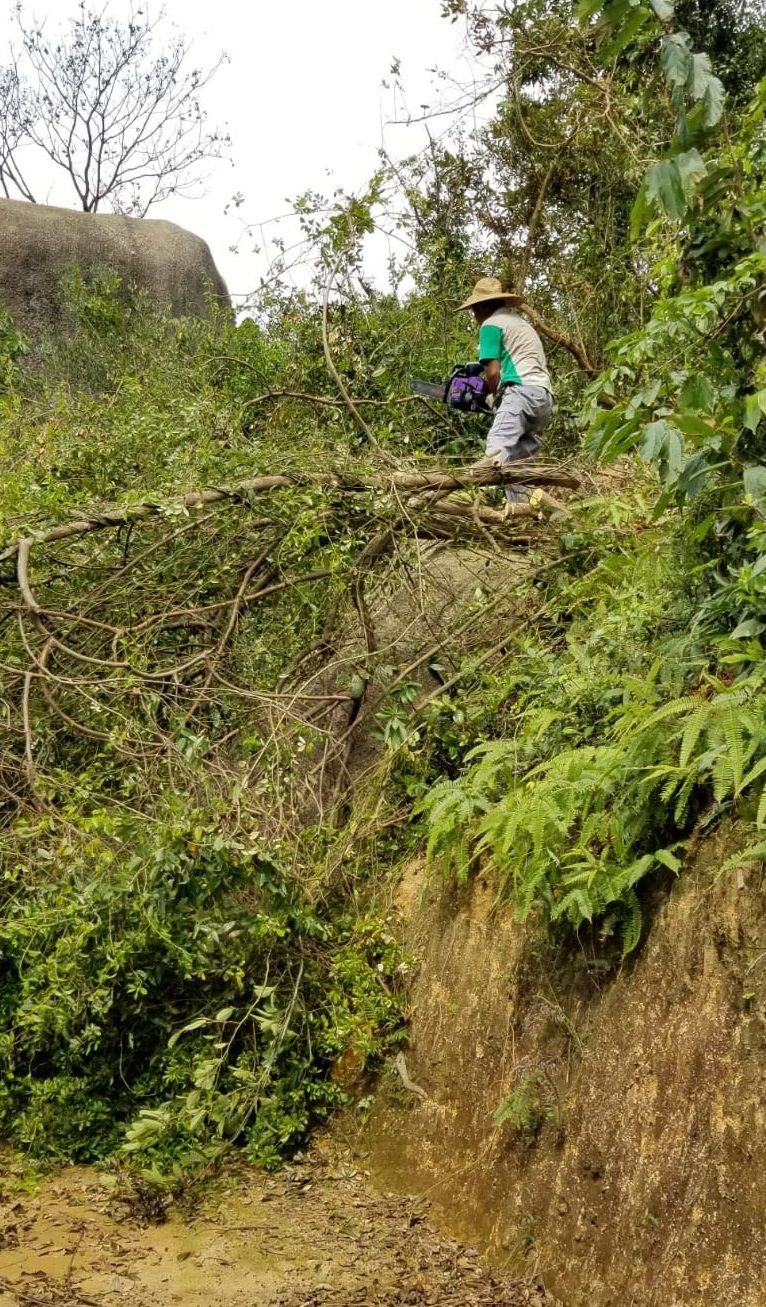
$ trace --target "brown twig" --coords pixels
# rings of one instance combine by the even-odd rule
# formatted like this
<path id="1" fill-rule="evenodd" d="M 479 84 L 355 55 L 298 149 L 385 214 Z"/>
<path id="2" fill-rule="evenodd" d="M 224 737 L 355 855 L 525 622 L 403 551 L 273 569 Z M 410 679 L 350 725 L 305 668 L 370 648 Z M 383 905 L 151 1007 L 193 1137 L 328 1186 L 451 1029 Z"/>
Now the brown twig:
<path id="1" fill-rule="evenodd" d="M 210 654 L 207 671 L 200 687 L 186 714 L 187 720 L 192 718 L 208 691 L 217 665 L 233 633 L 238 621 L 243 599 L 249 582 L 265 561 L 272 546 L 268 545 L 261 553 L 247 568 L 231 606 L 230 614 L 223 632 L 215 648 Z"/>
<path id="2" fill-rule="evenodd" d="M 524 302 L 521 307 L 523 312 L 538 332 L 554 344 L 558 345 L 565 349 L 575 358 L 583 372 L 590 378 L 595 378 L 598 374 L 598 369 L 579 342 L 567 334 L 555 328 L 538 314 L 528 303 Z"/>
<path id="3" fill-rule="evenodd" d="M 36 770 L 34 758 L 33 739 L 29 707 L 30 693 L 33 676 L 32 672 L 28 670 L 24 675 L 22 698 L 22 714 L 25 746 L 24 753 L 26 778 L 35 806 L 42 806 L 36 788 Z"/>
<path id="4" fill-rule="evenodd" d="M 244 401 L 243 406 L 245 408 L 263 404 L 267 402 L 286 399 L 335 408 L 347 407 L 347 403 L 343 398 L 339 399 L 331 396 L 319 395 L 308 392 L 285 390 L 268 391 Z M 413 404 L 428 405 L 428 399 L 423 396 L 415 395 L 397 396 L 387 399 L 357 398 L 353 401 L 356 407 L 381 407 L 385 408 L 395 405 L 404 405 Z"/>
<path id="5" fill-rule="evenodd" d="M 330 272 L 324 291 L 322 315 L 322 333 L 323 351 L 327 368 L 336 384 L 345 404 L 365 435 L 369 443 L 387 463 L 392 464 L 394 461 L 387 451 L 383 450 L 374 433 L 357 408 L 340 375 L 333 360 L 329 342 L 328 321 L 330 292 L 341 263 L 345 256 L 345 252 L 338 257 Z"/>

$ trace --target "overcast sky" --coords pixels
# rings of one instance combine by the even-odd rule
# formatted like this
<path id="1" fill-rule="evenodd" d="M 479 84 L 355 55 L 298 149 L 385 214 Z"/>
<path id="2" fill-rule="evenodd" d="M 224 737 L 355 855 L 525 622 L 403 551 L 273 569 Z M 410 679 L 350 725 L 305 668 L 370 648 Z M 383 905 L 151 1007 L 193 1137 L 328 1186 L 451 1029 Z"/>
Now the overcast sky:
<path id="1" fill-rule="evenodd" d="M 239 255 L 230 251 L 245 223 L 260 224 L 285 211 L 285 201 L 310 188 L 326 192 L 339 185 L 350 191 L 361 187 L 377 165 L 377 151 L 384 137 L 387 150 L 400 157 L 423 147 L 423 127 L 388 126 L 395 112 L 393 90 L 381 87 L 397 57 L 410 111 L 417 113 L 422 103 L 434 104 L 444 89 L 428 70 L 436 66 L 462 82 L 472 75 L 462 26 L 442 19 L 438 0 L 272 0 L 165 0 L 166 16 L 189 36 L 195 63 L 211 63 L 224 50 L 230 59 L 204 94 L 212 123 L 226 122 L 232 137 L 233 166 L 218 164 L 206 184 L 207 194 L 196 200 L 171 200 L 151 212 L 190 227 L 206 238 L 234 295 L 252 290 L 264 268 L 264 257 L 249 253 L 256 238 L 242 240 Z M 74 11 L 75 0 L 30 0 L 26 7 L 52 28 Z M 5 48 L 12 24 L 7 3 L 0 13 L 0 41 Z M 236 191 L 246 198 L 240 209 L 224 217 L 224 207 Z M 71 204 L 70 196 L 53 187 L 40 198 Z M 110 12 L 126 17 L 129 0 L 111 0 Z"/>

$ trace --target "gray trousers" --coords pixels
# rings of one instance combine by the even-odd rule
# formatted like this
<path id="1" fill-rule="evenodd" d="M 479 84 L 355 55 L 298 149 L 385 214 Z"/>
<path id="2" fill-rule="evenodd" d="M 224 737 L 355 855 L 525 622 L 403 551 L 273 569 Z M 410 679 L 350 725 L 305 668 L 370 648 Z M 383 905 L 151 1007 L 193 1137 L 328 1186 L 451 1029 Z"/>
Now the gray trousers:
<path id="1" fill-rule="evenodd" d="M 487 436 L 486 455 L 502 465 L 518 459 L 531 459 L 541 448 L 543 430 L 552 415 L 553 407 L 553 397 L 545 387 L 537 385 L 514 385 L 506 388 Z M 530 488 L 520 484 L 506 490 L 506 498 L 511 502 L 526 501 Z"/>

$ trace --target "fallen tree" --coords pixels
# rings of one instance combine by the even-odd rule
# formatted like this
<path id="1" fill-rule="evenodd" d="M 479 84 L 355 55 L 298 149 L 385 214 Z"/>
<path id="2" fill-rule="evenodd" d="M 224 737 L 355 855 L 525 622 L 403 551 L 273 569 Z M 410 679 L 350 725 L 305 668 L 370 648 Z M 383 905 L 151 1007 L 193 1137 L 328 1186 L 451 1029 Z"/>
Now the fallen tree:
<path id="1" fill-rule="evenodd" d="M 282 489 L 312 486 L 349 493 L 361 493 L 372 489 L 393 494 L 440 495 L 495 486 L 501 487 L 519 484 L 563 487 L 576 490 L 580 479 L 563 465 L 531 463 L 520 460 L 503 467 L 475 466 L 451 472 L 439 468 L 427 471 L 409 470 L 365 475 L 336 471 L 274 473 L 253 478 L 231 485 L 192 491 L 161 503 L 148 500 L 128 507 L 107 507 L 89 516 L 21 537 L 0 550 L 0 562 L 10 559 L 24 546 L 53 543 L 112 527 L 123 527 L 147 518 L 165 515 L 176 510 L 196 511 L 212 504 L 247 502 L 251 497 Z M 522 512 L 516 515 L 534 515 L 534 506 L 530 514 Z"/>
<path id="2" fill-rule="evenodd" d="M 388 561 L 386 585 L 399 584 L 413 596 L 412 565 L 423 568 L 422 541 L 451 541 L 502 559 L 545 537 L 544 514 L 560 507 L 541 487 L 574 489 L 579 481 L 571 469 L 556 464 L 517 464 L 502 468 L 479 465 L 448 471 L 439 468 L 285 471 L 135 504 L 106 506 L 58 524 L 21 535 L 0 551 L 0 560 L 15 563 L 4 613 L 16 623 L 19 641 L 16 658 L 4 665 L 22 752 L 10 737 L 1 772 L 7 798 L 45 806 L 46 754 L 79 738 L 108 746 L 123 758 L 156 762 L 174 751 L 178 733 L 218 715 L 230 725 L 221 742 L 213 730 L 211 748 L 227 750 L 238 735 L 231 704 L 258 704 L 264 719 L 264 743 L 250 769 L 250 781 L 272 767 L 285 735 L 308 730 L 321 757 L 311 803 L 320 816 L 345 799 L 349 782 L 349 740 L 358 730 L 382 654 L 376 637 L 368 592 L 373 573 Z M 258 629 L 270 629 L 269 606 L 285 602 L 311 610 L 311 623 L 287 642 L 296 644 L 291 669 L 277 661 L 269 675 L 246 682 L 237 668 L 240 626 L 259 609 Z M 534 486 L 529 504 L 512 504 L 506 514 L 481 503 L 481 489 L 524 483 Z M 458 645 L 467 628 L 465 612 L 446 615 L 438 646 L 446 648 L 457 631 L 449 688 L 460 678 Z M 298 824 L 305 820 L 305 790 L 318 765 L 300 774 L 289 803 Z M 313 534 L 321 522 L 323 545 L 290 544 L 296 510 Z M 427 600 L 419 593 L 408 622 L 427 620 Z M 277 494 L 271 516 L 253 515 L 252 505 Z M 406 649 L 411 672 L 427 661 L 422 648 Z M 135 551 L 136 530 L 143 525 L 152 537 L 146 549 Z M 188 568 L 190 592 L 179 602 L 172 596 Z M 86 539 L 104 535 L 106 542 L 82 556 Z M 377 707 L 386 687 L 379 687 L 371 702 Z M 467 622 L 483 620 L 481 605 Z M 474 672 L 492 657 L 483 653 Z M 95 572 L 96 586 L 81 582 Z"/>
<path id="3" fill-rule="evenodd" d="M 13 1004 L 19 1029 L 4 1121 L 16 1140 L 35 1130 L 35 1146 L 47 1155 L 97 1157 L 123 1141 L 130 1151 L 184 1165 L 214 1162 L 231 1142 L 246 1139 L 254 1157 L 270 1165 L 341 1097 L 326 1072 L 349 1047 L 364 1060 L 396 1047 L 400 1019 L 397 947 L 381 921 L 349 926 L 336 872 L 349 867 L 348 852 L 323 858 L 322 847 L 362 850 L 407 816 L 391 787 L 377 802 L 398 739 L 391 731 L 401 707 L 424 721 L 462 682 L 480 678 L 530 611 L 512 616 L 520 591 L 549 566 L 548 488 L 575 487 L 573 471 L 551 464 L 523 469 L 402 467 L 268 473 L 179 495 L 97 507 L 58 523 L 23 529 L 3 547 L 0 672 L 5 723 L 0 751 L 0 857 L 15 894 L 0 942 L 16 976 Z M 523 480 L 535 486 L 531 502 L 506 515 L 482 500 L 482 490 Z M 216 1038 L 214 1085 L 203 1088 Z"/>

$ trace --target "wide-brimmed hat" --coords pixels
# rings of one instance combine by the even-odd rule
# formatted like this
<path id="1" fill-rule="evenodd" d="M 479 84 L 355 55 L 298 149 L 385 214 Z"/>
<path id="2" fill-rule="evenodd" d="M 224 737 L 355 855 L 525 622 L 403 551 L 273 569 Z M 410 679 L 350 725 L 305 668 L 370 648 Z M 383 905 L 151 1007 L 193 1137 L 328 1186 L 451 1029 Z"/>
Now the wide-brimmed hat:
<path id="1" fill-rule="evenodd" d="M 501 300 L 514 305 L 521 305 L 523 297 L 517 293 L 504 291 L 501 281 L 497 278 L 491 277 L 486 277 L 478 279 L 471 294 L 465 302 L 460 305 L 458 311 L 470 308 L 479 303 L 496 300 Z"/>

